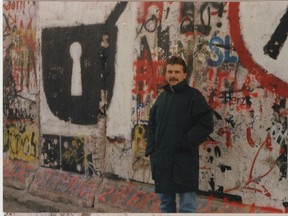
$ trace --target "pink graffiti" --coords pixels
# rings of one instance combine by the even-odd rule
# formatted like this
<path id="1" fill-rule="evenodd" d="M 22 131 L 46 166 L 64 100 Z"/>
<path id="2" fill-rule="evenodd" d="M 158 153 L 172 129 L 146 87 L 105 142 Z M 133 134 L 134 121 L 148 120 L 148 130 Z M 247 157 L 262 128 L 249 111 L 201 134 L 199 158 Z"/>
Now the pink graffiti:
<path id="1" fill-rule="evenodd" d="M 43 170 L 41 170 L 36 173 L 36 176 L 33 184 L 37 185 L 37 187 L 44 188 L 45 188 L 50 191 L 54 191 L 61 192 L 69 193 L 82 198 L 85 199 L 90 199 L 94 197 L 94 191 L 96 190 L 97 186 L 96 184 L 91 177 L 87 177 L 83 178 L 83 176 L 78 175 L 74 175 L 70 173 L 65 172 L 61 172 L 47 169 Z"/>
<path id="2" fill-rule="evenodd" d="M 3 165 L 3 177 L 6 178 L 11 178 L 11 177 L 21 181 L 22 182 L 24 182 L 28 177 L 35 169 L 34 167 L 22 161 L 3 160 L 4 164 Z"/>
<path id="3" fill-rule="evenodd" d="M 120 208 L 136 209 L 136 211 L 157 212 L 159 212 L 159 200 L 157 196 L 154 192 L 150 192 L 142 189 L 142 190 L 137 187 L 132 183 L 127 184 L 113 184 L 113 185 L 108 183 L 104 185 L 104 187 L 101 193 L 97 198 L 98 202 L 103 203 L 109 203 L 115 206 L 122 207 Z"/>

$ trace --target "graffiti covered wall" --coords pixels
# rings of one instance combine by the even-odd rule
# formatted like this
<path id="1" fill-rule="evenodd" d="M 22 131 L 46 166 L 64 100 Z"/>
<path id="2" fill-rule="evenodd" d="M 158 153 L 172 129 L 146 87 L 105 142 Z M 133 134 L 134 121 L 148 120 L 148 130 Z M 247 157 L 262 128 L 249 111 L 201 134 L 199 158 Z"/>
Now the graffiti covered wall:
<path id="1" fill-rule="evenodd" d="M 11 2 L 3 2 L 3 129 L 3 151 L 8 154 L 11 159 L 16 159 L 26 161 L 36 161 L 39 157 L 39 130 L 37 101 L 39 81 L 37 67 L 37 55 L 38 49 L 36 39 L 37 17 L 37 4 L 30 2 Z"/>
<path id="2" fill-rule="evenodd" d="M 50 2 L 41 1 L 36 3 L 28 2 L 3 2 L 4 64 L 4 150 L 11 159 L 18 159 L 27 161 L 39 159 L 39 165 L 43 167 L 91 176 L 112 173 L 121 177 L 147 183 L 152 183 L 149 159 L 143 156 L 147 142 L 145 137 L 150 109 L 161 90 L 161 86 L 165 83 L 163 65 L 166 58 L 171 55 L 180 55 L 186 60 L 189 72 L 189 84 L 202 92 L 214 113 L 215 129 L 207 141 L 200 146 L 200 156 L 199 179 L 201 191 L 222 197 L 231 197 L 244 203 L 283 209 L 288 206 L 287 154 L 288 132 L 288 81 L 286 61 L 288 54 L 287 36 L 288 16 L 288 4 L 283 2 L 161 2 Z"/>

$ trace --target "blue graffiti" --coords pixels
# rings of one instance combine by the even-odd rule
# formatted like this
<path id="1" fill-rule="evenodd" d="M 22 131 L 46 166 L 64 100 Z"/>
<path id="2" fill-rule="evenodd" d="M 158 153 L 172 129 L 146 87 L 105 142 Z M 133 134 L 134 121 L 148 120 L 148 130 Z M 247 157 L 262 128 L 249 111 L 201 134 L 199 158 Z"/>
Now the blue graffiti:
<path id="1" fill-rule="evenodd" d="M 224 62 L 228 62 L 233 63 L 238 62 L 238 56 L 233 56 L 231 51 L 235 50 L 234 49 L 234 48 L 230 43 L 230 37 L 227 35 L 226 34 L 224 41 L 219 37 L 218 36 L 212 37 L 209 44 L 209 48 L 211 49 L 211 53 L 213 53 L 208 60 L 208 64 L 211 66 L 215 67 L 219 66 Z M 213 54 L 213 60 L 211 57 Z"/>

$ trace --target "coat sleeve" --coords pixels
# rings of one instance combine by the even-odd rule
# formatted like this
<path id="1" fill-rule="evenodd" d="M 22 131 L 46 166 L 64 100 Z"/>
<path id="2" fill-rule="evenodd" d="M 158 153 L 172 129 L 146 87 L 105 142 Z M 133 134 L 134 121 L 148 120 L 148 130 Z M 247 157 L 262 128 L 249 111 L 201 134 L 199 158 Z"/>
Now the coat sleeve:
<path id="1" fill-rule="evenodd" d="M 150 111 L 148 123 L 147 132 L 147 147 L 146 145 L 145 155 L 146 157 L 153 153 L 155 149 L 155 141 L 156 123 L 156 110 L 157 108 L 156 103 L 151 107 Z"/>
<path id="2" fill-rule="evenodd" d="M 182 149 L 186 150 L 190 150 L 194 148 L 199 145 L 207 139 L 210 133 L 212 133 L 214 125 L 212 112 L 203 95 L 197 90 L 194 96 L 195 100 L 193 100 L 193 104 L 191 109 L 191 114 L 193 121 L 193 123 L 191 127 L 188 131 L 188 132 L 183 135 L 182 143 Z"/>

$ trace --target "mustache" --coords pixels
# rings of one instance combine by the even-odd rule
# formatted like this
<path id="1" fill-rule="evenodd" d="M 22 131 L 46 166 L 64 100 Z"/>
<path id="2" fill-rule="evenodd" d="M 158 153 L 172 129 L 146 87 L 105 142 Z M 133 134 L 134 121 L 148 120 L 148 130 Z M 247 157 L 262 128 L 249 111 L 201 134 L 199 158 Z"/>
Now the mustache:
<path id="1" fill-rule="evenodd" d="M 176 78 L 170 78 L 169 81 L 178 81 L 178 79 Z"/>

